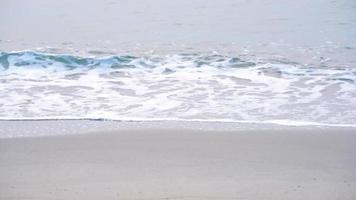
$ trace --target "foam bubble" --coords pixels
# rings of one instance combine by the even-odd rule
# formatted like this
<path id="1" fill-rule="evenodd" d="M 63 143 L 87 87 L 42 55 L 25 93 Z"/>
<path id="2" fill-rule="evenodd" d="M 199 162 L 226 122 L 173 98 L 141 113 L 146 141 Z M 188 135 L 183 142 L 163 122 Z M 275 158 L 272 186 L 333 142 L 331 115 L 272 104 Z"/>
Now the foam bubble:
<path id="1" fill-rule="evenodd" d="M 356 111 L 356 69 L 335 67 L 304 65 L 293 62 L 273 60 L 269 61 L 249 60 L 217 54 L 189 54 L 131 56 L 83 57 L 72 55 L 56 55 L 31 51 L 21 52 L 0 52 L 0 119 L 49 119 L 56 118 L 93 119 L 99 118 L 112 119 L 143 119 L 210 120 L 263 122 L 295 124 L 346 125 L 355 125 Z"/>

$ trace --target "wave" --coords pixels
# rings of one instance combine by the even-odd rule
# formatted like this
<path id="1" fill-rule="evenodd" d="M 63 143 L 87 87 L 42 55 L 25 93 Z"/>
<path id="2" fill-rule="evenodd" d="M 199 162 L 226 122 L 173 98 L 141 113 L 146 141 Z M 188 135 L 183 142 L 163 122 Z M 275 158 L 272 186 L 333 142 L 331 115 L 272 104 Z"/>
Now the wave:
<path id="1" fill-rule="evenodd" d="M 3 70 L 8 70 L 12 68 L 24 68 L 29 67 L 50 68 L 54 66 L 60 69 L 60 68 L 70 70 L 78 68 L 86 69 L 105 68 L 119 69 L 128 68 L 154 68 L 160 65 L 175 61 L 179 62 L 190 63 L 189 67 L 201 67 L 205 65 L 212 65 L 216 67 L 244 67 L 255 66 L 256 64 L 252 62 L 247 62 L 235 57 L 230 58 L 222 55 L 181 54 L 161 57 L 152 55 L 144 57 L 128 56 L 111 56 L 95 58 L 96 57 L 82 57 L 71 55 L 59 55 L 29 51 L 22 51 L 18 52 L 0 52 L 0 64 Z"/>
<path id="2" fill-rule="evenodd" d="M 339 126 L 356 126 L 356 69 L 352 67 L 333 67 L 322 65 L 308 65 L 282 59 L 260 59 L 254 55 L 250 57 L 228 56 L 214 53 L 210 54 L 199 53 L 137 56 L 129 55 L 115 55 L 103 57 L 85 57 L 73 55 L 62 55 L 31 51 L 22 51 L 18 52 L 0 52 L 0 119 L 7 119 L 98 119 L 121 120 L 164 120 L 213 121 L 259 123 L 270 123 L 292 125 Z"/>

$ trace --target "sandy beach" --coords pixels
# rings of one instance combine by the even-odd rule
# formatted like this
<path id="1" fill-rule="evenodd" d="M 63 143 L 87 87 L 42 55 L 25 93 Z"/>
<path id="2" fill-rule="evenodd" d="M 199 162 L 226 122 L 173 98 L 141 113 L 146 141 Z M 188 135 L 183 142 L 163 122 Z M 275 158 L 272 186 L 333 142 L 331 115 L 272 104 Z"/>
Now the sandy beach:
<path id="1" fill-rule="evenodd" d="M 356 137 L 354 129 L 332 129 L 318 128 L 314 130 L 299 128 L 239 131 L 221 131 L 187 130 L 170 128 L 162 129 L 126 130 L 70 135 L 41 137 L 9 138 L 0 139 L 0 200 L 19 199 L 137 199 L 259 199 L 274 200 L 293 199 L 333 200 L 337 199 L 352 200 L 356 198 L 355 188 L 356 184 Z"/>
<path id="2" fill-rule="evenodd" d="M 356 0 L 301 0 L 297 1 L 275 0 L 150 0 L 0 0 L 0 200 L 213 200 L 356 200 L 356 194 L 356 24 Z"/>

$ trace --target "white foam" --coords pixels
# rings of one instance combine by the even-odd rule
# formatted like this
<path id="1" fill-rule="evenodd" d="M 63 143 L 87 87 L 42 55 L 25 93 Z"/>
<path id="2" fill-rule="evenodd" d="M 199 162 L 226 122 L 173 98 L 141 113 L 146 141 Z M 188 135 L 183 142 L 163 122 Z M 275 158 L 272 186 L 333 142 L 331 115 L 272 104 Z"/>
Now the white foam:
<path id="1" fill-rule="evenodd" d="M 221 55 L 209 55 L 200 54 L 135 57 L 124 56 L 120 57 L 113 56 L 100 58 L 84 58 L 68 55 L 53 55 L 26 51 L 20 52 L 5 53 L 7 57 L 1 56 L 2 61 L 6 60 L 9 64 L 0 73 L 1 78 L 0 93 L 0 119 L 98 119 L 121 120 L 155 120 L 214 121 L 248 123 L 268 123 L 292 126 L 342 126 L 351 127 L 355 126 L 356 110 L 356 69 L 348 68 L 339 69 L 315 66 L 307 66 L 284 62 L 283 63 L 251 60 L 245 61 Z"/>

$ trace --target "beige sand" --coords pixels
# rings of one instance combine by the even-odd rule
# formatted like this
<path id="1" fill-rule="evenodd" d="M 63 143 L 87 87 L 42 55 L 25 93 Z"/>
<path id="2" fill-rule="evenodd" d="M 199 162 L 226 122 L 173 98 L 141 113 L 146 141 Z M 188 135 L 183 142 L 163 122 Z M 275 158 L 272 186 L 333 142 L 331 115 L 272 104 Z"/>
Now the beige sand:
<path id="1" fill-rule="evenodd" d="M 259 199 L 272 200 L 301 199 L 326 200 L 330 199 L 356 200 L 356 130 L 278 130 L 217 132 L 219 131 L 183 131 L 171 129 L 169 130 L 149 130 L 121 131 L 92 134 L 10 139 L 0 139 L 0 200 L 23 199 L 47 200 L 52 199 L 89 199 Z"/>

